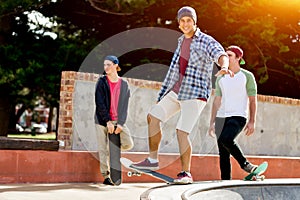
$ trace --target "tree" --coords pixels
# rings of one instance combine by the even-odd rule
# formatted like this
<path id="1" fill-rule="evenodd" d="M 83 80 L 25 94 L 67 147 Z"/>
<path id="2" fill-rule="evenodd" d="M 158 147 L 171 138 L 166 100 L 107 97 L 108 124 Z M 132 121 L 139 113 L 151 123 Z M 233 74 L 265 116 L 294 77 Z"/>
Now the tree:
<path id="1" fill-rule="evenodd" d="M 0 121 L 1 119 L 0 128 L 0 135 L 6 135 L 9 122 L 9 115 L 13 116 L 13 112 L 14 108 L 11 103 L 14 98 L 11 94 L 16 89 L 11 84 L 15 79 L 14 74 L 14 69 L 18 67 L 19 58 L 20 54 L 17 50 L 15 50 L 13 45 L 9 44 L 12 33 L 13 35 L 12 29 L 17 12 L 21 14 L 25 7 L 26 8 L 31 6 L 35 3 L 38 3 L 38 1 L 25 1 L 18 0 L 14 1 L 5 1 L 1 3 L 0 12 L 0 50 L 1 56 L 0 71 L 1 75 L 0 84 Z"/>
<path id="2" fill-rule="evenodd" d="M 0 23 L 3 24 L 0 34 L 1 41 L 0 52 L 1 57 L 0 64 L 0 109 L 0 118 L 2 123 L 0 125 L 0 135 L 6 135 L 8 128 L 14 131 L 17 120 L 20 114 L 15 115 L 15 104 L 22 103 L 26 106 L 34 106 L 36 97 L 41 97 L 47 101 L 51 109 L 53 106 L 58 107 L 60 84 L 60 75 L 62 70 L 78 70 L 78 65 L 94 45 L 93 40 L 86 37 L 84 31 L 80 31 L 76 28 L 69 28 L 69 32 L 65 32 L 62 25 L 58 25 L 50 27 L 37 23 L 33 24 L 29 20 L 28 13 L 41 9 L 41 10 L 46 6 L 52 6 L 51 1 L 31 1 L 17 1 L 14 5 L 12 1 L 5 1 L 2 6 L 7 9 L 1 10 L 0 17 Z M 46 31 L 56 32 L 57 37 L 55 38 L 48 36 Z M 37 28 L 32 29 L 29 25 L 33 25 Z M 10 22 L 5 27 L 6 21 Z M 52 18 L 53 22 L 56 20 Z"/>
<path id="3" fill-rule="evenodd" d="M 300 31 L 298 9 L 299 5 L 299 1 L 290 1 L 283 4 L 280 0 L 272 1 L 267 0 L 261 1 L 248 1 L 238 2 L 233 0 L 225 1 L 214 0 L 220 6 L 222 14 L 224 12 L 223 25 L 229 36 L 225 39 L 227 44 L 236 43 L 242 46 L 246 52 L 247 66 L 250 70 L 254 72 L 258 80 L 259 91 L 263 94 L 292 97 L 299 98 L 300 73 L 300 57 L 299 33 Z M 294 88 L 296 89 L 287 93 L 288 88 Z"/>
<path id="4" fill-rule="evenodd" d="M 62 11 L 68 9 L 67 18 L 79 27 L 92 27 L 94 30 L 94 36 L 100 42 L 109 37 L 126 30 L 135 28 L 151 26 L 156 27 L 161 27 L 178 30 L 176 19 L 176 13 L 179 8 L 184 5 L 190 5 L 197 9 L 198 17 L 198 24 L 203 32 L 208 33 L 213 36 L 225 46 L 232 44 L 236 44 L 240 46 L 244 49 L 247 63 L 246 67 L 255 74 L 258 82 L 259 94 L 273 95 L 296 98 L 300 98 L 299 93 L 300 88 L 299 79 L 300 68 L 299 59 L 300 55 L 299 34 L 300 31 L 298 10 L 299 0 L 294 0 L 284 3 L 280 0 L 271 1 L 269 0 L 249 0 L 245 1 L 227 0 L 217 0 L 185 1 L 157 0 L 141 7 L 140 9 L 134 9 L 134 13 L 129 11 L 130 5 L 124 8 L 125 4 L 118 7 L 114 7 L 119 1 L 101 1 L 100 9 L 89 2 L 76 1 L 76 5 L 72 0 L 72 9 L 70 9 L 71 1 L 65 0 L 60 8 Z M 122 63 L 126 62 L 128 66 L 136 66 L 139 62 L 147 60 L 152 63 L 155 59 L 163 57 L 162 63 L 167 64 L 171 55 L 155 50 L 151 53 L 140 50 L 121 57 Z M 294 88 L 290 91 L 288 88 Z"/>

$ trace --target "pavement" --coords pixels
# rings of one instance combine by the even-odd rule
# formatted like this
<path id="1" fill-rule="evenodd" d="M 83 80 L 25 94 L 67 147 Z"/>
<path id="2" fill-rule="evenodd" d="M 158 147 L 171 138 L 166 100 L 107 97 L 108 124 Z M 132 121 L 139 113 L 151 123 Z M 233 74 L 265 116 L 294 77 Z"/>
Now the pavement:
<path id="1" fill-rule="evenodd" d="M 256 199 L 272 200 L 274 199 L 279 200 L 284 199 L 295 200 L 299 200 L 300 188 L 300 179 L 267 179 L 263 181 L 243 181 L 239 180 L 225 181 L 202 181 L 187 185 L 168 185 L 164 183 L 124 183 L 119 186 L 108 186 L 98 183 L 68 183 L 46 184 L 4 184 L 0 185 L 0 200 L 30 200 L 34 199 L 39 200 L 64 200 L 68 199 L 77 200 L 94 200 L 98 199 L 119 200 L 176 200 L 215 199 L 222 199 L 238 200 L 245 199 L 249 200 Z"/>
<path id="2" fill-rule="evenodd" d="M 139 200 L 142 193 L 149 189 L 164 184 L 162 183 L 124 183 L 119 186 L 109 186 L 98 183 L 58 183 L 54 184 L 0 184 L 0 200 L 66 200 L 105 200 Z"/>

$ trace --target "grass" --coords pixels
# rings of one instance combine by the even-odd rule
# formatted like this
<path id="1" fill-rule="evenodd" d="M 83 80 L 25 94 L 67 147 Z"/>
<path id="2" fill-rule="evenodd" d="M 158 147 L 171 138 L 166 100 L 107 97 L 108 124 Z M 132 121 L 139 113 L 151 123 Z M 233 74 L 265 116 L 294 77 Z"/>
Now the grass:
<path id="1" fill-rule="evenodd" d="M 56 139 L 56 135 L 55 132 L 50 132 L 52 133 L 35 134 L 35 135 L 25 133 L 23 134 L 8 134 L 7 138 L 8 137 L 13 138 L 18 138 L 33 139 L 39 139 L 50 140 L 54 140 Z"/>

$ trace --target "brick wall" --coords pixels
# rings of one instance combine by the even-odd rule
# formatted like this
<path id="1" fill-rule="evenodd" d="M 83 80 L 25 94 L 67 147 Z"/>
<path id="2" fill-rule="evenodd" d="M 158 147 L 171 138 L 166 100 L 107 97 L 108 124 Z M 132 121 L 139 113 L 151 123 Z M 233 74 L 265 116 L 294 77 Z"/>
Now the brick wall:
<path id="1" fill-rule="evenodd" d="M 72 140 L 73 126 L 72 124 L 73 120 L 72 115 L 73 117 L 73 97 L 74 87 L 76 80 L 96 82 L 99 78 L 99 74 L 95 74 L 78 72 L 68 71 L 63 71 L 61 81 L 60 99 L 59 116 L 58 135 L 58 139 L 61 143 L 60 149 L 71 150 L 72 146 Z M 300 106 L 300 100 L 296 99 L 285 98 L 273 96 L 258 95 L 258 101 L 263 102 L 274 103 L 287 105 Z M 161 83 L 159 82 L 126 78 L 129 84 L 142 88 L 160 89 Z"/>
<path id="2" fill-rule="evenodd" d="M 74 87 L 76 80 L 94 81 L 94 82 L 98 80 L 99 75 L 95 74 L 84 73 L 69 71 L 66 71 L 62 72 L 61 80 L 60 99 L 59 113 L 58 134 L 58 140 L 64 143 L 64 149 L 66 149 L 70 150 L 71 148 L 72 129 L 73 103 L 73 97 Z"/>

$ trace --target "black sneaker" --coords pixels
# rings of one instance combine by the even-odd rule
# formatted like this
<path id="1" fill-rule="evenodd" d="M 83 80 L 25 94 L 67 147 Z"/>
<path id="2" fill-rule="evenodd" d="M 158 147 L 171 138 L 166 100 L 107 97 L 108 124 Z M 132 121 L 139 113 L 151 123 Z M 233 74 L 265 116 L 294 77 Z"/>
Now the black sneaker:
<path id="1" fill-rule="evenodd" d="M 114 185 L 111 180 L 110 178 L 105 178 L 105 180 L 103 182 L 104 185 Z"/>
<path id="2" fill-rule="evenodd" d="M 255 169 L 259 166 L 255 165 L 251 164 L 253 163 L 246 162 L 246 164 L 243 168 L 245 172 L 246 171 L 248 173 L 253 173 L 251 172 L 255 171 Z"/>

